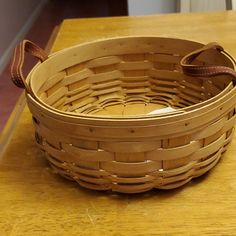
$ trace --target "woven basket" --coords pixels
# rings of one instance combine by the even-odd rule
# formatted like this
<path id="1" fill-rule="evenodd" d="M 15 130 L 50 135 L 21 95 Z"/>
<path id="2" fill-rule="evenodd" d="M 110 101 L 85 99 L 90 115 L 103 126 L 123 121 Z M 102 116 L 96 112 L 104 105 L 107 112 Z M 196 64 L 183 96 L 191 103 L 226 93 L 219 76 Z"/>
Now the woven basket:
<path id="1" fill-rule="evenodd" d="M 215 43 L 205 45 L 195 42 L 177 39 L 152 37 L 124 37 L 103 40 L 79 45 L 60 51 L 48 57 L 44 51 L 30 41 L 24 41 L 16 47 L 11 70 L 13 82 L 18 86 L 26 88 L 26 96 L 29 108 L 33 115 L 33 121 L 36 131 L 35 135 L 37 143 L 44 152 L 50 164 L 55 171 L 68 179 L 77 181 L 81 186 L 91 189 L 100 190 L 109 190 L 128 193 L 144 192 L 153 188 L 166 189 L 172 189 L 183 185 L 192 179 L 203 174 L 216 165 L 232 138 L 235 120 L 236 89 L 234 83 L 236 77 L 233 58 Z M 25 80 L 22 73 L 25 52 L 31 53 L 43 62 L 36 65 Z"/>

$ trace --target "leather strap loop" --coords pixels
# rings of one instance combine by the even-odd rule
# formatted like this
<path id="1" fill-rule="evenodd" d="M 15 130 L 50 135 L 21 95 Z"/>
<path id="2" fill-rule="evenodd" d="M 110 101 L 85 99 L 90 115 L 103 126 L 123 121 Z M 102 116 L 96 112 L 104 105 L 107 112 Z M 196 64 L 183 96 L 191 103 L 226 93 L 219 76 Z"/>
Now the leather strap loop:
<path id="1" fill-rule="evenodd" d="M 30 87 L 27 83 L 23 74 L 22 70 L 25 59 L 25 52 L 27 52 L 39 59 L 42 62 L 48 58 L 48 56 L 46 52 L 41 48 L 32 42 L 28 40 L 24 40 L 18 44 L 15 49 L 11 64 L 11 78 L 14 84 L 19 87 L 24 88 L 29 94 L 33 95 L 32 91 Z"/>
<path id="2" fill-rule="evenodd" d="M 224 74 L 228 74 L 232 76 L 233 76 L 234 80 L 236 80 L 236 71 L 231 68 L 224 66 L 209 66 L 193 65 L 191 64 L 193 60 L 197 57 L 203 52 L 210 49 L 214 49 L 219 51 L 223 53 L 230 58 L 232 62 L 236 65 L 236 63 L 232 56 L 231 56 L 226 52 L 224 51 L 223 47 L 222 47 L 216 43 L 209 43 L 201 48 L 194 51 L 188 54 L 184 57 L 182 59 L 180 63 L 183 71 L 186 75 L 202 77 L 219 75 Z"/>

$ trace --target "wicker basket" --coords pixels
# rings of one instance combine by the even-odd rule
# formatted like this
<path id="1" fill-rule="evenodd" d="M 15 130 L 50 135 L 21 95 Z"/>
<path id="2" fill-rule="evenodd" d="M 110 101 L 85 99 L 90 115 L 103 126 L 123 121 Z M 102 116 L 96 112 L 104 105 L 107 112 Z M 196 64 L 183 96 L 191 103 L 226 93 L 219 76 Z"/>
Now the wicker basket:
<path id="1" fill-rule="evenodd" d="M 36 141 L 45 154 L 50 164 L 55 171 L 68 179 L 77 181 L 81 186 L 91 189 L 100 190 L 109 190 L 128 193 L 144 192 L 153 188 L 166 189 L 172 189 L 183 185 L 192 179 L 203 174 L 216 165 L 232 138 L 234 128 L 236 96 L 234 81 L 236 77 L 233 58 L 215 43 L 206 45 L 186 40 L 152 37 L 123 37 L 109 39 L 78 45 L 58 52 L 48 57 L 44 51 L 30 41 L 24 41 L 16 47 L 12 65 L 12 79 L 17 86 L 25 88 L 28 105 L 33 115 L 33 121 L 36 131 Z M 44 62 L 36 65 L 25 80 L 21 72 L 24 59 L 24 51 L 29 52 Z"/>

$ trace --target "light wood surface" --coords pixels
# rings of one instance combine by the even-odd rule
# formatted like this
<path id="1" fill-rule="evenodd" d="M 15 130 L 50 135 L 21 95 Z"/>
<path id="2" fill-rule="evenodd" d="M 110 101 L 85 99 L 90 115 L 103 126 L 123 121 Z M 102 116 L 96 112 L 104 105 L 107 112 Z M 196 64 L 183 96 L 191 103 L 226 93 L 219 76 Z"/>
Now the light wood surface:
<path id="1" fill-rule="evenodd" d="M 229 148 L 218 165 L 208 174 L 193 181 L 181 188 L 169 191 L 154 190 L 144 194 L 134 195 L 129 195 L 90 191 L 81 188 L 75 183 L 66 180 L 52 173 L 43 155 L 38 149 L 34 141 L 34 135 L 30 112 L 25 108 L 15 126 L 11 141 L 8 144 L 0 160 L 0 236 L 39 235 L 113 235 L 117 236 L 132 235 L 236 235 L 236 179 L 235 175 L 236 163 L 235 159 L 236 149 L 236 139 L 234 138 Z M 236 13 L 232 12 L 218 13 L 152 16 L 145 17 L 68 20 L 64 21 L 60 29 L 52 50 L 56 51 L 75 44 L 105 37 L 129 35 L 154 35 L 184 38 L 203 42 L 216 41 L 224 46 L 232 55 L 236 56 L 235 39 Z"/>

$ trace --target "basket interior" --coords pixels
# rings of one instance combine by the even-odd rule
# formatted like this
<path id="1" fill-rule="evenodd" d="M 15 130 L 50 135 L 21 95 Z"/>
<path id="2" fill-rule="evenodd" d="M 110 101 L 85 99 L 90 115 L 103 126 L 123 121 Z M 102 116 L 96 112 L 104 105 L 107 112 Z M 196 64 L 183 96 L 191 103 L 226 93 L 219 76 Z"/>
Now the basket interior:
<path id="1" fill-rule="evenodd" d="M 31 77 L 31 85 L 35 94 L 45 103 L 54 108 L 64 112 L 69 112 L 102 116 L 124 116 L 156 114 L 176 111 L 205 101 L 220 93 L 230 83 L 231 79 L 228 75 L 217 76 L 217 78 L 206 78 L 185 76 L 181 71 L 179 62 L 183 56 L 201 46 L 199 43 L 181 40 L 143 37 L 145 38 L 131 38 L 113 39 L 87 44 L 72 48 L 56 54 L 40 65 L 35 70 Z M 225 56 L 214 50 L 209 50 L 197 58 L 193 63 L 201 65 L 223 65 L 232 67 L 232 64 Z"/>

